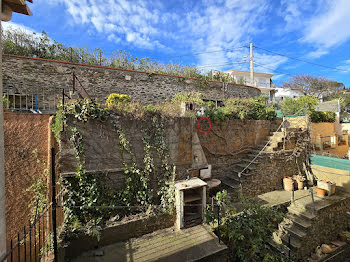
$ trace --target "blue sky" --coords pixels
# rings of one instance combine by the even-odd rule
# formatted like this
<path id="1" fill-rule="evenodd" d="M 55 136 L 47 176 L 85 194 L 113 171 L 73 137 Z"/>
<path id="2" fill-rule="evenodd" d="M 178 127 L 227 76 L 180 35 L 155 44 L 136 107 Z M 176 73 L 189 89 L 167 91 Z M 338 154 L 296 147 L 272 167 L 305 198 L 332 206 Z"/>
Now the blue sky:
<path id="1" fill-rule="evenodd" d="M 233 64 L 247 60 L 244 56 L 249 56 L 249 49 L 236 47 L 248 46 L 250 42 L 261 48 L 315 63 L 350 71 L 350 1 L 345 0 L 187 0 L 37 0 L 29 6 L 33 12 L 33 17 L 14 14 L 11 23 L 3 23 L 5 29 L 19 27 L 23 29 L 39 32 L 45 30 L 51 38 L 69 45 L 103 49 L 108 54 L 117 49 L 123 49 L 138 57 L 150 57 L 163 63 L 172 62 L 198 66 L 204 70 L 226 70 L 231 69 L 248 70 L 250 64 Z M 254 53 L 255 71 L 274 73 L 273 81 L 279 84 L 287 80 L 291 75 L 304 73 L 326 77 L 344 83 L 348 88 L 350 84 L 350 73 L 315 66 L 255 48 Z M 198 54 L 194 56 L 173 57 L 185 54 Z"/>

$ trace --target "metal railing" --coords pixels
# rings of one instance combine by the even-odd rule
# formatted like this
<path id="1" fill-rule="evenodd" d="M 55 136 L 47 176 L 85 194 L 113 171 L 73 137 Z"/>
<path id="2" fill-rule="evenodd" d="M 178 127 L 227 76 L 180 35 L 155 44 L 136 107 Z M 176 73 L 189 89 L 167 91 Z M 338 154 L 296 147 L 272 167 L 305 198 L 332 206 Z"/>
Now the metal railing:
<path id="1" fill-rule="evenodd" d="M 76 72 L 72 72 L 72 85 L 67 87 L 58 86 L 49 86 L 37 85 L 30 83 L 26 84 L 21 84 L 17 86 L 8 83 L 4 79 L 4 87 L 3 94 L 7 99 L 8 102 L 4 109 L 14 112 L 48 113 L 52 114 L 56 113 L 57 107 L 65 97 L 72 99 L 73 94 L 77 94 L 80 99 L 87 99 L 92 100 L 75 73 Z"/>

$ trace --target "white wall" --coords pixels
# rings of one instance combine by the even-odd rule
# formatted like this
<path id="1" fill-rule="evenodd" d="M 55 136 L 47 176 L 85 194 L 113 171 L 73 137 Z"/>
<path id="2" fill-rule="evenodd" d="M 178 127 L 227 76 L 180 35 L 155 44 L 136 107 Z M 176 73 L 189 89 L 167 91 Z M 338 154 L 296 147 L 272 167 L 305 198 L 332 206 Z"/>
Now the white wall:
<path id="1" fill-rule="evenodd" d="M 270 87 L 270 78 L 266 77 L 263 77 L 254 75 L 254 86 L 257 87 Z M 250 83 L 250 76 L 244 75 L 235 74 L 231 73 L 231 74 L 237 83 L 239 83 L 240 79 L 243 78 L 245 82 L 245 84 L 249 85 Z"/>
<path id="2" fill-rule="evenodd" d="M 284 99 L 287 98 L 297 98 L 304 95 L 300 90 L 295 90 L 284 88 L 275 88 L 275 89 L 277 92 L 275 94 L 276 101 L 280 101 L 282 97 Z"/>

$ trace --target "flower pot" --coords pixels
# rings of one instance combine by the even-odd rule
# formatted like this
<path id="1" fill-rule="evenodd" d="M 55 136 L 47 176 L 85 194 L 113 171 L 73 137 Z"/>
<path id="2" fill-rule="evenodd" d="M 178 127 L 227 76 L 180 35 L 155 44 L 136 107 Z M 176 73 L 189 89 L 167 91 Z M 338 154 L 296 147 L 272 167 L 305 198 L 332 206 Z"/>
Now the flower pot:
<path id="1" fill-rule="evenodd" d="M 304 187 L 304 181 L 297 180 L 297 186 L 298 190 L 302 190 Z"/>
<path id="2" fill-rule="evenodd" d="M 336 189 L 336 184 L 332 182 L 324 180 L 318 180 L 317 183 L 317 187 L 323 189 L 325 189 L 328 193 L 329 196 L 334 194 Z"/>
<path id="3" fill-rule="evenodd" d="M 3 109 L 4 114 L 5 113 L 8 112 L 8 109 Z"/>
<path id="4" fill-rule="evenodd" d="M 294 182 L 292 178 L 292 177 L 285 176 L 283 179 L 283 185 L 285 190 L 288 191 L 293 191 Z"/>
<path id="5" fill-rule="evenodd" d="M 327 190 L 317 187 L 316 186 L 316 191 L 317 195 L 321 197 L 325 197 L 325 196 L 327 192 Z"/>

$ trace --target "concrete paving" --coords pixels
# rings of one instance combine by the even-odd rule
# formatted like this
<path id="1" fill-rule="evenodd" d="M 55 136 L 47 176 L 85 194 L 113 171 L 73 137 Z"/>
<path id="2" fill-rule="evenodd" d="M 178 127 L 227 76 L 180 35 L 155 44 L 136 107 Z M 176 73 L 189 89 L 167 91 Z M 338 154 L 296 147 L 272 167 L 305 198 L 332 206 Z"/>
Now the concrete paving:
<path id="1" fill-rule="evenodd" d="M 330 205 L 333 203 L 346 198 L 350 196 L 350 194 L 342 190 L 342 188 L 337 187 L 335 195 L 325 197 L 323 198 L 316 195 L 315 187 L 312 188 L 313 192 L 314 202 L 312 201 L 312 197 L 309 190 L 298 190 L 294 191 L 294 205 L 301 208 L 310 207 L 314 206 L 316 210 L 318 210 Z M 262 204 L 269 206 L 273 206 L 282 205 L 286 204 L 291 203 L 292 196 L 292 192 L 288 191 L 278 190 L 270 192 L 257 196 L 257 199 L 262 202 Z"/>
<path id="2" fill-rule="evenodd" d="M 196 261 L 205 257 L 218 256 L 226 252 L 227 248 L 223 243 L 219 243 L 218 239 L 208 226 L 204 225 L 199 225 L 191 228 L 180 230 L 174 230 L 173 228 L 156 231 L 138 238 L 130 239 L 125 242 L 121 242 L 92 251 L 87 252 L 72 261 L 78 262 L 82 261 L 91 262 L 95 261 L 102 262 L 116 261 L 125 262 L 168 261 L 166 262 L 189 261 Z"/>

